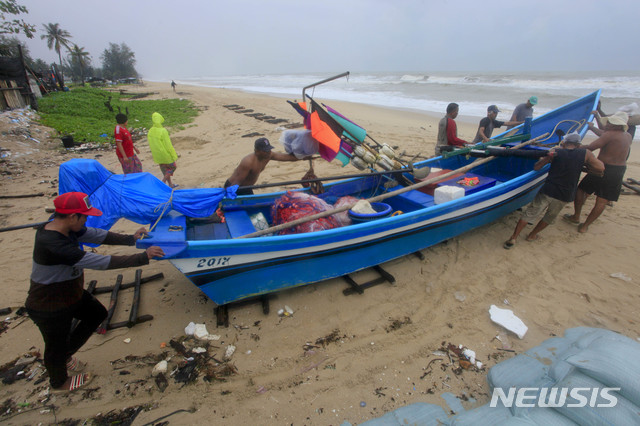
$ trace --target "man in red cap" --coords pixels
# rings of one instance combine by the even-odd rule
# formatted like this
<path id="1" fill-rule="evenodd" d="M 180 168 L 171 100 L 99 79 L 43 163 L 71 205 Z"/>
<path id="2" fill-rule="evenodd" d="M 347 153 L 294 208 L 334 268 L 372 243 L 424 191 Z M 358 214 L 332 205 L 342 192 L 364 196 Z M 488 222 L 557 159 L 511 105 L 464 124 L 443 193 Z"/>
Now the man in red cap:
<path id="1" fill-rule="evenodd" d="M 156 246 L 149 247 L 145 252 L 126 256 L 107 256 L 81 250 L 80 243 L 120 245 L 131 245 L 148 232 L 142 227 L 133 235 L 123 235 L 96 228 L 85 227 L 87 216 L 100 216 L 103 212 L 91 206 L 87 194 L 79 192 L 69 192 L 59 196 L 54 200 L 55 212 L 53 220 L 38 228 L 36 234 L 33 255 L 33 263 L 29 290 L 25 305 L 30 317 L 40 330 L 45 342 L 44 363 L 49 375 L 51 387 L 56 390 L 74 390 L 87 383 L 91 377 L 86 373 L 69 377 L 67 371 L 78 372 L 84 365 L 72 356 L 88 339 L 107 315 L 105 307 L 84 288 L 84 268 L 103 270 L 146 265 L 151 258 L 164 256 L 163 250 Z M 71 331 L 71 323 L 74 318 L 79 320 L 77 327 Z"/>

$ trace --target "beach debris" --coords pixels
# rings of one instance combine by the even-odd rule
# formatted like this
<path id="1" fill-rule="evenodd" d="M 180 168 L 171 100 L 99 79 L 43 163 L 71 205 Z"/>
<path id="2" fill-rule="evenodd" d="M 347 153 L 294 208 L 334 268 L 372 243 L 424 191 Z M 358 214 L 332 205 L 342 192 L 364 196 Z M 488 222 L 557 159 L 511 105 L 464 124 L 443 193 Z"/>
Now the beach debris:
<path id="1" fill-rule="evenodd" d="M 316 339 L 315 344 L 324 347 L 326 346 L 330 343 L 336 343 L 347 337 L 344 333 L 341 337 L 341 333 L 339 329 L 335 329 L 329 334 L 323 337 Z"/>
<path id="2" fill-rule="evenodd" d="M 197 324 L 191 321 L 185 328 L 185 334 L 188 336 L 193 336 L 200 340 L 219 340 L 221 336 L 209 334 L 206 328 L 206 325 L 201 323 Z"/>
<path id="3" fill-rule="evenodd" d="M 130 338 L 126 338 L 122 341 L 127 344 L 129 344 L 130 343 L 132 339 Z"/>
<path id="4" fill-rule="evenodd" d="M 621 272 L 610 273 L 610 277 L 617 278 L 618 278 L 625 281 L 630 282 L 632 281 L 632 278 Z"/>
<path id="5" fill-rule="evenodd" d="M 505 332 L 501 332 L 494 338 L 496 339 L 502 343 L 502 349 L 511 349 L 511 345 L 506 333 Z"/>
<path id="6" fill-rule="evenodd" d="M 455 299 L 461 302 L 464 302 L 466 299 L 466 297 L 464 293 L 459 291 L 456 291 L 454 294 Z"/>
<path id="7" fill-rule="evenodd" d="M 224 358 L 226 360 L 230 360 L 233 355 L 236 349 L 237 348 L 233 345 L 228 345 L 225 351 Z"/>
<path id="8" fill-rule="evenodd" d="M 42 357 L 38 351 L 31 351 L 1 366 L 0 367 L 0 379 L 4 385 L 11 384 L 18 380 L 36 377 L 35 376 L 34 371 L 41 367 L 40 363 L 34 364 Z"/>
<path id="9" fill-rule="evenodd" d="M 160 372 L 155 376 L 155 380 L 154 380 L 156 385 L 160 391 L 160 392 L 164 392 L 168 386 L 168 382 L 164 373 Z"/>
<path id="10" fill-rule="evenodd" d="M 494 305 L 491 305 L 489 311 L 491 320 L 517 335 L 521 339 L 523 339 L 528 329 L 528 328 L 510 309 L 501 309 Z"/>
<path id="11" fill-rule="evenodd" d="M 402 319 L 397 319 L 389 318 L 389 321 L 391 321 L 391 324 L 386 327 L 385 326 L 385 331 L 388 333 L 399 329 L 405 325 L 410 324 L 412 324 L 412 319 L 408 316 L 406 316 Z"/>
<path id="12" fill-rule="evenodd" d="M 262 394 L 266 393 L 267 389 L 263 386 L 260 386 L 256 391 L 257 393 Z"/>
<path id="13" fill-rule="evenodd" d="M 159 361 L 153 368 L 152 372 L 152 376 L 157 376 L 157 375 L 162 373 L 166 373 L 168 369 L 168 364 L 166 360 Z"/>

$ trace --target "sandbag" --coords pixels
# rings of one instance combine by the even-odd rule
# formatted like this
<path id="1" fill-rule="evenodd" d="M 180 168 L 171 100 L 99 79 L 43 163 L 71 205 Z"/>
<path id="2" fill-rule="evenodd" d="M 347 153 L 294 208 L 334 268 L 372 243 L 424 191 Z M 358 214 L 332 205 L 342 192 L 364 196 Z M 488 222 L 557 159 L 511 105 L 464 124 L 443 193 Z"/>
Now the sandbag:
<path id="1" fill-rule="evenodd" d="M 562 407 L 553 408 L 557 411 L 580 425 L 613 425 L 617 426 L 628 425 L 637 425 L 639 418 L 640 408 L 635 405 L 625 398 L 614 392 L 610 393 L 616 396 L 617 402 L 615 407 L 591 407 L 589 401 L 582 407 L 567 407 L 568 404 L 577 404 L 581 402 L 567 394 L 566 401 L 568 403 Z M 570 389 L 577 388 L 600 389 L 606 386 L 600 382 L 577 371 L 574 371 L 554 386 L 561 388 L 566 387 Z M 607 400 L 599 396 L 594 404 L 609 404 Z M 584 391 L 581 395 L 586 396 L 588 392 Z M 590 400 L 590 395 L 586 397 Z"/>
<path id="2" fill-rule="evenodd" d="M 449 425 L 450 422 L 444 410 L 439 405 L 424 403 L 414 403 L 407 406 L 399 408 L 379 418 L 370 420 L 363 423 L 360 425 L 373 426 L 401 426 L 410 425 L 433 426 L 438 426 Z"/>
<path id="3" fill-rule="evenodd" d="M 532 422 L 533 425 L 556 426 L 574 426 L 576 423 L 552 408 L 532 407 L 522 414 L 519 414 L 517 418 L 525 419 Z"/>
<path id="4" fill-rule="evenodd" d="M 489 406 L 489 403 L 484 405 L 461 413 L 452 418 L 451 425 L 462 426 L 497 425 L 512 418 L 511 410 L 502 406 L 498 406 L 493 408 Z"/>
<path id="5" fill-rule="evenodd" d="M 490 369 L 487 378 L 487 380 L 491 389 L 500 388 L 505 392 L 512 387 L 521 388 L 519 387 L 545 386 L 551 382 L 546 378 L 548 370 L 548 366 L 534 358 L 525 354 L 521 354 L 513 358 L 501 362 Z"/>
<path id="6" fill-rule="evenodd" d="M 602 383 L 608 387 L 621 387 L 620 394 L 636 405 L 640 406 L 640 365 L 632 354 L 640 354 L 640 344 L 628 338 L 624 340 L 611 339 L 608 335 L 593 341 L 587 348 L 574 355 L 567 358 L 566 362 L 575 367 L 582 373 Z"/>

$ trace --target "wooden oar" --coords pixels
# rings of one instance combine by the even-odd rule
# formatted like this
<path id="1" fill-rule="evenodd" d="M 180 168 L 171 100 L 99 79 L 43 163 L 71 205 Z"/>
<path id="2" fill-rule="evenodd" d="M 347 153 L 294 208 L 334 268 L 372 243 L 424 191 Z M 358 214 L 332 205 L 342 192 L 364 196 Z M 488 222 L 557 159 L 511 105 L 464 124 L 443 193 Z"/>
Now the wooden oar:
<path id="1" fill-rule="evenodd" d="M 434 178 L 423 181 L 419 183 L 373 197 L 366 200 L 371 203 L 376 202 L 438 182 L 457 174 L 464 173 L 478 166 L 489 162 L 495 159 L 495 157 L 490 157 L 477 160 L 468 165 L 438 176 Z M 237 237 L 240 239 L 257 237 L 262 235 L 269 234 L 293 227 L 294 226 L 349 210 L 355 206 L 355 203 L 305 217 L 289 222 L 252 233 Z M 547 137 L 550 133 L 546 133 L 536 138 L 513 147 L 514 150 L 536 142 L 541 139 Z"/>

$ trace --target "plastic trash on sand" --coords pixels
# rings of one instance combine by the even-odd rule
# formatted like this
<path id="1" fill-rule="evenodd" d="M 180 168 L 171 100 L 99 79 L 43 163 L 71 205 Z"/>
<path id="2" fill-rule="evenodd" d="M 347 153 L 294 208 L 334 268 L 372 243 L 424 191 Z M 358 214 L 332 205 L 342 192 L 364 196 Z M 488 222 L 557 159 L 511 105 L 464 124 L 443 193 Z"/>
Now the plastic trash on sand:
<path id="1" fill-rule="evenodd" d="M 514 315 L 512 311 L 508 309 L 502 309 L 492 304 L 489 310 L 491 320 L 517 335 L 521 339 L 524 337 L 528 329 L 528 328 L 518 317 Z"/>
<path id="2" fill-rule="evenodd" d="M 206 324 L 197 324 L 190 322 L 185 329 L 185 335 L 192 335 L 198 339 L 203 340 L 219 340 L 221 336 L 209 334 L 206 328 Z"/>

